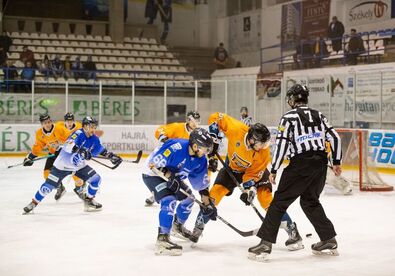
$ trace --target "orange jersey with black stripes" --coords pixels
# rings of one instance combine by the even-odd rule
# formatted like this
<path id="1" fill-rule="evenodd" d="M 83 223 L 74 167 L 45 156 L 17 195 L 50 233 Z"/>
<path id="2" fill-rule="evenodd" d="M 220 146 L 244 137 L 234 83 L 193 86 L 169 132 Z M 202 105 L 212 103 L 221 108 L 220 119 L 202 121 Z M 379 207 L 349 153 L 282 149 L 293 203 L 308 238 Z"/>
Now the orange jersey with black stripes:
<path id="1" fill-rule="evenodd" d="M 247 147 L 246 138 L 249 128 L 249 127 L 240 121 L 228 115 L 218 112 L 211 114 L 207 123 L 210 125 L 215 122 L 217 123 L 219 128 L 225 135 L 228 140 L 228 144 L 227 155 L 231 169 L 240 172 L 244 172 L 243 178 L 243 182 L 253 179 L 255 182 L 262 178 L 264 172 L 270 160 L 270 148 L 263 149 L 257 152 Z"/>
<path id="2" fill-rule="evenodd" d="M 187 129 L 186 123 L 170 123 L 172 124 L 163 125 L 157 128 L 155 132 L 155 138 L 159 140 L 161 136 L 165 136 L 169 139 L 180 138 L 185 139 L 189 139 L 190 134 Z"/>
<path id="3" fill-rule="evenodd" d="M 68 132 L 64 126 L 62 127 L 58 125 L 54 124 L 52 130 L 48 133 L 45 132 L 43 128 L 38 129 L 36 132 L 35 139 L 35 143 L 32 148 L 32 154 L 37 155 L 45 149 L 46 149 L 51 153 L 53 154 L 66 141 L 68 137 Z"/>
<path id="4" fill-rule="evenodd" d="M 74 122 L 74 125 L 72 129 L 68 129 L 65 124 L 64 121 L 57 121 L 55 125 L 59 127 L 64 127 L 66 130 L 68 134 L 67 136 L 70 136 L 70 134 L 77 130 L 82 128 L 82 124 L 79 122 Z"/>

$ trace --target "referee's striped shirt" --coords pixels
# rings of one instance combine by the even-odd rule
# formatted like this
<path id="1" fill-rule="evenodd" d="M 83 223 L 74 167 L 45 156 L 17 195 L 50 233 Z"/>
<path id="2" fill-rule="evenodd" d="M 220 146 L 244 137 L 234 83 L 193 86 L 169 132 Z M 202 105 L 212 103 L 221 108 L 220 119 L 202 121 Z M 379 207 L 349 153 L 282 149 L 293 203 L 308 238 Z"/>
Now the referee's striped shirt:
<path id="1" fill-rule="evenodd" d="M 334 165 L 340 165 L 342 156 L 341 149 L 341 141 L 338 134 L 329 123 L 326 117 L 320 112 L 310 108 L 306 105 L 302 105 L 287 112 L 283 116 L 278 127 L 278 133 L 276 139 L 276 148 L 273 155 L 271 172 L 276 173 L 288 152 L 290 158 L 309 151 L 326 152 L 326 141 L 329 141 L 331 146 L 333 162 Z"/>

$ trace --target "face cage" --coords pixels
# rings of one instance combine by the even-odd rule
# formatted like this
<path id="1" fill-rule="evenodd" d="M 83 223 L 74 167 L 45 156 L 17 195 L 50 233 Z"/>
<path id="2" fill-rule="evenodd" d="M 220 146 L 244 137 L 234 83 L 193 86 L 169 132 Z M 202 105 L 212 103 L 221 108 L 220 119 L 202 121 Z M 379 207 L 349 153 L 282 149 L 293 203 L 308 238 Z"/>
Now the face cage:
<path id="1" fill-rule="evenodd" d="M 254 149 L 255 145 L 260 146 L 263 148 L 261 149 L 266 149 L 270 146 L 271 142 L 269 138 L 269 140 L 265 142 L 257 141 L 257 139 L 253 137 L 251 138 L 254 142 L 250 145 L 252 149 L 253 147 Z"/>

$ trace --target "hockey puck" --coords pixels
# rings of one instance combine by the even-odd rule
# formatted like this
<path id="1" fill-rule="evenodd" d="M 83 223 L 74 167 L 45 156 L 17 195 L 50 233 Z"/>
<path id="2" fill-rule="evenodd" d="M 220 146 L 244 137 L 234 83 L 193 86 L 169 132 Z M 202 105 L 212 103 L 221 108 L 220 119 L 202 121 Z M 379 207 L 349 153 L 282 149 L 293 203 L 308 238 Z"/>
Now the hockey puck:
<path id="1" fill-rule="evenodd" d="M 306 234 L 306 237 L 311 237 L 312 235 L 313 234 L 310 233 Z"/>

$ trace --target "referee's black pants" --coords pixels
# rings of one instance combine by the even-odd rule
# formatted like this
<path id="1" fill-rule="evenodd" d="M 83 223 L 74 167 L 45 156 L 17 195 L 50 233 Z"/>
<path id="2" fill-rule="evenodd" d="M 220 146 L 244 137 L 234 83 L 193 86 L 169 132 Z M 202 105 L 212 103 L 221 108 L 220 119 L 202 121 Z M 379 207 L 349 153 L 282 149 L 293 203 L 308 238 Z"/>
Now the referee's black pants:
<path id="1" fill-rule="evenodd" d="M 282 218 L 288 207 L 300 196 L 300 204 L 304 212 L 314 227 L 321 240 L 326 240 L 336 236 L 333 224 L 327 217 L 321 204 L 319 198 L 325 184 L 327 168 L 327 155 L 323 152 L 307 152 L 307 153 L 295 156 L 291 160 L 289 166 L 285 168 L 281 177 L 278 188 L 268 210 L 264 221 L 257 235 L 263 240 L 275 243 Z"/>

